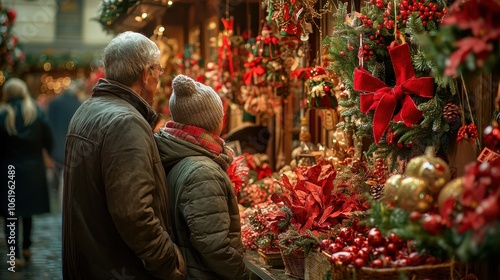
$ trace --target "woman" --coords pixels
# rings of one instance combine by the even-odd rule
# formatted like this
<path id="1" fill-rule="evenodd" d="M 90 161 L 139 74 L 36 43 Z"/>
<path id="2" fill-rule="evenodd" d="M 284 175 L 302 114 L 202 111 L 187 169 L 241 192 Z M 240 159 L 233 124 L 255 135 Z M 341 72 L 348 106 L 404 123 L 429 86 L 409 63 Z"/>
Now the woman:
<path id="1" fill-rule="evenodd" d="M 223 127 L 223 109 L 221 99 L 213 89 L 197 82 L 184 75 L 177 75 L 172 84 L 173 92 L 169 102 L 169 107 L 173 121 L 168 122 L 156 137 L 161 159 L 167 174 L 167 182 L 174 232 L 177 243 L 185 259 L 187 268 L 187 279 L 219 280 L 224 279 L 236 280 L 249 278 L 243 259 L 243 251 L 239 210 L 234 191 L 226 171 L 232 161 L 232 151 L 224 145 L 224 141 L 219 137 Z"/>
<path id="2" fill-rule="evenodd" d="M 0 204 L 5 223 L 5 235 L 7 240 L 8 248 L 14 247 L 16 267 L 24 264 L 19 252 L 20 240 L 18 232 L 19 223 L 21 219 L 23 231 L 22 238 L 23 257 L 27 262 L 31 257 L 31 241 L 32 215 L 46 213 L 50 211 L 46 174 L 43 151 L 51 152 L 53 142 L 53 138 L 44 113 L 36 104 L 29 94 L 26 83 L 18 78 L 11 78 L 3 86 L 3 104 L 0 110 L 0 144 L 2 152 L 1 161 L 2 174 L 1 179 L 1 199 Z M 12 231 L 13 227 L 7 227 L 14 222 L 16 231 Z M 8 239 L 13 235 L 14 239 Z"/>

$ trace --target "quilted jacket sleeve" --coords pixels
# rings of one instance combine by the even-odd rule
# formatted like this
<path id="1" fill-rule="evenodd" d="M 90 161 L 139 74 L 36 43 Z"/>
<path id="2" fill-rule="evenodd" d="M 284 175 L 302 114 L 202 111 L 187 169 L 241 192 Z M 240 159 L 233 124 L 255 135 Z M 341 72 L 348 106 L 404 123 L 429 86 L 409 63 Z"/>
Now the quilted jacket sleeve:
<path id="1" fill-rule="evenodd" d="M 234 194 L 231 190 L 230 182 L 225 173 L 219 168 L 209 165 L 198 164 L 193 171 L 196 176 L 191 176 L 185 183 L 180 199 L 180 211 L 187 222 L 190 233 L 190 241 L 194 248 L 199 252 L 205 263 L 208 267 L 223 279 L 228 279 L 235 280 L 248 278 L 246 267 L 243 261 L 243 256 L 241 248 L 241 238 L 234 238 L 234 234 L 240 234 L 239 214 L 231 216 L 229 209 L 236 201 Z"/>

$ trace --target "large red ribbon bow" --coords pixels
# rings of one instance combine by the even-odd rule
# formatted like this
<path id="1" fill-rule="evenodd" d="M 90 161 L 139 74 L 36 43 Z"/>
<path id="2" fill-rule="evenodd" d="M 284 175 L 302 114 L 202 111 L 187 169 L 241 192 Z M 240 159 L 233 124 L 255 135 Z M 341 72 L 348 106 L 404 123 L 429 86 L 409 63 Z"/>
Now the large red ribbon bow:
<path id="1" fill-rule="evenodd" d="M 361 67 L 354 69 L 354 90 L 366 93 L 360 95 L 360 110 L 364 113 L 374 110 L 373 123 L 373 131 L 375 142 L 377 145 L 388 127 L 391 119 L 396 122 L 402 121 L 408 127 L 418 123 L 423 115 L 414 102 L 410 95 L 414 94 L 426 98 L 432 98 L 434 95 L 434 79 L 431 77 L 415 77 L 411 59 L 409 46 L 405 43 L 400 45 L 393 41 L 389 49 L 389 52 L 396 77 L 396 85 L 392 88 L 386 85 L 384 82 L 373 76 L 366 70 Z M 395 111 L 399 100 L 401 100 L 401 107 L 398 112 Z"/>

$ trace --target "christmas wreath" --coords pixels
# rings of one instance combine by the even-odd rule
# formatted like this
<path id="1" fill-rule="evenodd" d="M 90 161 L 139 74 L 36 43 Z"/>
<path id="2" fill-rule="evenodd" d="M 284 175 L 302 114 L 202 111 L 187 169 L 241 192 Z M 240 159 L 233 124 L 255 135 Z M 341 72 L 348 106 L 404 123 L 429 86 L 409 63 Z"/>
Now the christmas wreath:
<path id="1" fill-rule="evenodd" d="M 433 64 L 425 58 L 417 42 L 419 35 L 436 29 L 446 11 L 447 2 L 439 1 L 403 1 L 395 6 L 390 1 L 372 0 L 359 12 L 348 13 L 347 4 L 339 3 L 334 18 L 334 34 L 324 39 L 323 43 L 329 46 L 329 54 L 334 60 L 329 67 L 341 78 L 339 106 L 346 108 L 342 112 L 343 121 L 338 125 L 346 131 L 355 131 L 358 137 L 372 138 L 374 142 L 370 147 L 367 154 L 374 152 L 379 157 L 388 158 L 391 170 L 395 168 L 397 162 L 422 154 L 427 146 L 434 146 L 439 154 L 446 154 L 451 140 L 455 137 L 456 131 L 460 126 L 460 118 L 446 117 L 450 114 L 459 114 L 459 111 L 446 111 L 460 106 L 455 85 L 440 79 L 434 79 L 431 74 Z"/>

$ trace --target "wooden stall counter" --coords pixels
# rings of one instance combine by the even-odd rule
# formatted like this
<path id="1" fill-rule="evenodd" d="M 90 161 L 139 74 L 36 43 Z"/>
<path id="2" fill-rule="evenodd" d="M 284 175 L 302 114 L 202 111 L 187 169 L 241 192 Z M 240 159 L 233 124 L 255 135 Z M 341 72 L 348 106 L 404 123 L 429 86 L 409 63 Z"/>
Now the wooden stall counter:
<path id="1" fill-rule="evenodd" d="M 285 274 L 285 268 L 274 268 L 266 264 L 261 258 L 259 254 L 255 251 L 245 251 L 245 262 L 248 268 L 252 274 L 250 279 L 255 280 L 260 280 L 258 279 L 267 280 L 287 280 L 298 279 L 292 277 Z"/>

